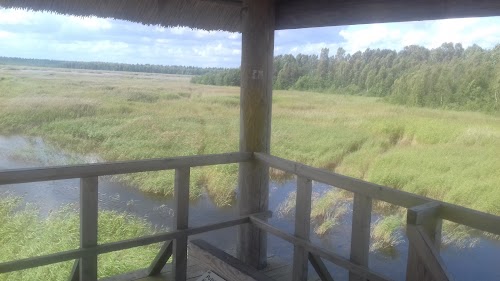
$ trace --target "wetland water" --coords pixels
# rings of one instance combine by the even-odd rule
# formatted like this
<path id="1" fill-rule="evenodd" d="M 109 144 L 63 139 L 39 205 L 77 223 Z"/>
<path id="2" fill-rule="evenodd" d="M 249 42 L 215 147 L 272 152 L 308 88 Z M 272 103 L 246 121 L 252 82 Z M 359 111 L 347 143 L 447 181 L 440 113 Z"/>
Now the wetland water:
<path id="1" fill-rule="evenodd" d="M 99 177 L 99 207 L 102 209 L 126 212 L 145 219 L 158 228 L 169 228 L 173 222 L 173 199 L 144 193 L 131 186 L 113 181 L 111 177 Z M 99 158 L 91 155 L 85 156 L 67 154 L 52 147 L 39 138 L 27 138 L 19 136 L 0 136 L 0 170 L 69 164 L 98 162 Z M 453 245 L 442 248 L 442 255 L 450 271 L 457 280 L 500 280 L 500 242 L 480 237 L 478 243 L 473 247 L 462 249 Z M 9 194 L 23 197 L 25 202 L 36 204 L 42 216 L 67 204 L 78 205 L 79 195 L 78 186 L 79 180 L 67 180 L 0 186 L 0 197 Z M 402 232 L 403 240 L 390 254 L 374 251 L 370 252 L 370 268 L 396 280 L 405 280 L 407 241 Z M 219 208 L 214 205 L 208 196 L 204 196 L 190 202 L 190 226 L 196 226 L 222 220 L 237 216 L 237 206 Z M 293 232 L 293 218 L 278 216 L 280 204 L 295 190 L 295 180 L 283 182 L 272 182 L 270 186 L 269 208 L 274 214 L 270 221 L 273 225 L 289 232 Z M 320 237 L 313 234 L 312 241 L 345 257 L 349 258 L 351 214 L 350 211 L 344 220 L 328 234 Z M 206 240 L 224 249 L 234 249 L 236 242 L 236 228 L 231 228 L 200 235 Z M 293 248 L 289 243 L 269 235 L 268 250 L 270 254 L 279 256 L 287 260 L 291 260 Z M 335 280 L 347 280 L 347 271 L 327 263 Z M 314 182 L 314 191 L 318 197 L 332 187 Z M 371 221 L 375 221 L 378 217 L 374 214 Z"/>

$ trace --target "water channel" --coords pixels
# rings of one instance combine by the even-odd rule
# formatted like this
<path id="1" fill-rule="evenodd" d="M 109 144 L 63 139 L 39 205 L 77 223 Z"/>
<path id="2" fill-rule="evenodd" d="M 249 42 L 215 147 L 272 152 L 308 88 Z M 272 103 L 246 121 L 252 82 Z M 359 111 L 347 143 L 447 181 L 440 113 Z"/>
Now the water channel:
<path id="1" fill-rule="evenodd" d="M 144 193 L 131 186 L 114 181 L 109 177 L 100 177 L 99 182 L 99 208 L 104 209 L 126 212 L 145 219 L 155 226 L 161 228 L 168 228 L 173 224 L 173 199 Z M 62 152 L 46 143 L 40 138 L 30 138 L 19 136 L 0 136 L 0 170 L 68 164 L 100 162 L 99 157 L 92 155 L 83 156 Z M 456 280 L 500 280 L 500 242 L 480 236 L 477 244 L 473 247 L 463 248 L 453 245 L 443 248 L 441 252 L 446 264 Z M 9 194 L 23 197 L 25 202 L 35 203 L 43 216 L 64 205 L 78 203 L 79 197 L 78 185 L 80 181 L 76 179 L 0 186 L 0 197 Z M 396 280 L 404 280 L 406 268 L 407 242 L 403 233 L 404 241 L 397 246 L 391 254 L 374 251 L 370 253 L 370 268 Z M 231 218 L 237 216 L 238 206 L 217 208 L 206 194 L 199 199 L 190 202 L 190 226 L 196 226 Z M 351 221 L 347 219 L 329 233 L 321 237 L 314 235 L 311 241 L 348 258 L 350 247 Z M 276 214 L 280 205 L 295 188 L 295 180 L 290 180 L 283 182 L 272 182 L 270 187 L 269 208 Z M 236 242 L 236 228 L 231 228 L 204 234 L 200 237 L 224 249 L 234 249 Z M 291 261 L 293 247 L 288 243 L 270 235 L 268 246 L 269 254 Z M 293 218 L 274 215 L 270 222 L 274 225 L 289 232 L 293 232 Z M 347 271 L 328 263 L 329 268 L 335 280 L 347 280 Z M 332 187 L 314 182 L 314 192 L 320 195 Z M 373 214 L 372 222 L 377 219 L 377 215 Z M 349 213 L 346 217 L 351 218 Z"/>

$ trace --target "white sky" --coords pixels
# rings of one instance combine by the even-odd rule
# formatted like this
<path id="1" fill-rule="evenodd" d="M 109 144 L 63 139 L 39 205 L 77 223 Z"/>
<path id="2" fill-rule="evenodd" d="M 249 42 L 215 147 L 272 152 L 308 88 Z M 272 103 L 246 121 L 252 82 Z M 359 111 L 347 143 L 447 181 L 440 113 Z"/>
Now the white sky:
<path id="1" fill-rule="evenodd" d="M 102 61 L 132 63 L 148 63 L 152 64 L 237 67 L 240 63 L 241 35 L 236 33 L 220 32 L 210 32 L 182 27 L 170 28 L 143 25 L 120 20 L 94 18 L 83 18 L 47 13 L 8 9 L 0 9 L 0 56 L 89 61 Z M 275 55 L 291 53 L 319 54 L 321 48 L 328 47 L 333 55 L 338 47 L 342 47 L 351 53 L 369 48 L 386 48 L 399 50 L 408 45 L 416 44 L 431 48 L 437 47 L 445 42 L 461 43 L 466 47 L 476 43 L 484 48 L 491 48 L 500 43 L 500 17 L 474 18 L 414 22 L 332 27 L 277 31 L 275 42 Z"/>

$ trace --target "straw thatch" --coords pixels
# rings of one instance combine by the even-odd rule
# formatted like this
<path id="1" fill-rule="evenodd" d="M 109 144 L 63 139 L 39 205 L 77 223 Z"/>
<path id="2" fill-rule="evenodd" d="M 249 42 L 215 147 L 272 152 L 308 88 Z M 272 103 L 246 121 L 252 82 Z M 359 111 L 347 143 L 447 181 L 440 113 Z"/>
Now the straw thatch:
<path id="1" fill-rule="evenodd" d="M 19 8 L 37 11 L 48 11 L 62 14 L 80 16 L 93 16 L 126 20 L 151 25 L 160 25 L 165 27 L 180 26 L 184 26 L 208 30 L 239 31 L 240 25 L 240 14 L 241 6 L 235 5 L 233 1 L 222 2 L 211 0 L 0 0 L 0 7 L 9 8 Z"/>

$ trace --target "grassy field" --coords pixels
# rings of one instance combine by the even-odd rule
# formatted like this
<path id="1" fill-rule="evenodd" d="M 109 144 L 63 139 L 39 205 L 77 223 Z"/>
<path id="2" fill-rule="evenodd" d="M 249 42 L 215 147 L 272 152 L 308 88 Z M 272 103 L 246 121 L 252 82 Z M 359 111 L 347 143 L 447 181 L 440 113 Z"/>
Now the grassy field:
<path id="1" fill-rule="evenodd" d="M 22 199 L 14 197 L 0 198 L 0 262 L 32 257 L 49 254 L 66 250 L 79 248 L 79 213 L 69 206 L 51 214 L 46 219 L 40 219 L 37 209 L 34 205 L 23 206 Z M 147 222 L 129 215 L 108 211 L 102 211 L 99 215 L 99 243 L 104 243 L 134 238 L 152 233 L 152 228 Z M 158 251 L 158 244 L 101 255 L 99 259 L 99 273 L 100 278 L 127 272 L 148 267 Z M 31 280 L 67 280 L 73 265 L 72 261 L 5 274 L 0 274 L 0 281 Z"/>
<path id="2" fill-rule="evenodd" d="M 500 216 L 500 117 L 470 112 L 458 112 L 406 107 L 387 104 L 375 98 L 358 97 L 293 91 L 275 91 L 273 99 L 272 154 L 330 170 L 343 174 L 495 214 Z M 189 83 L 189 78 L 154 74 L 89 72 L 2 66 L 0 70 L 0 134 L 16 134 L 41 136 L 62 148 L 82 153 L 96 153 L 108 161 L 230 152 L 238 150 L 239 120 L 239 88 L 195 85 Z M 237 165 L 225 165 L 194 170 L 191 197 L 196 198 L 204 189 L 220 206 L 234 203 L 237 172 Z M 121 178 L 146 191 L 170 196 L 173 191 L 173 173 L 151 174 L 145 173 Z M 333 195 L 315 205 L 324 206 L 314 212 L 319 217 L 328 217 L 328 198 L 337 198 Z M 318 226 L 318 233 L 328 229 L 328 225 Z"/>

